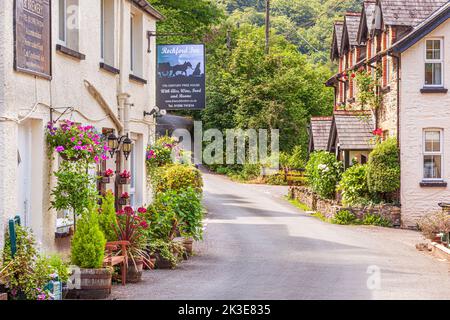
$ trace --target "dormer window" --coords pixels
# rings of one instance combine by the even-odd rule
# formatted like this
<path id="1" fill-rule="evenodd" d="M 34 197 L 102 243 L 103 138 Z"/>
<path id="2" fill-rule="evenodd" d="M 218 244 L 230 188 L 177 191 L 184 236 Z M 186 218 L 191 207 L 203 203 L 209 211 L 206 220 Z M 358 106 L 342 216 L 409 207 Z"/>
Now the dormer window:
<path id="1" fill-rule="evenodd" d="M 443 87 L 443 56 L 442 52 L 443 44 L 443 39 L 430 39 L 426 41 L 425 64 L 425 86 L 438 87 Z"/>

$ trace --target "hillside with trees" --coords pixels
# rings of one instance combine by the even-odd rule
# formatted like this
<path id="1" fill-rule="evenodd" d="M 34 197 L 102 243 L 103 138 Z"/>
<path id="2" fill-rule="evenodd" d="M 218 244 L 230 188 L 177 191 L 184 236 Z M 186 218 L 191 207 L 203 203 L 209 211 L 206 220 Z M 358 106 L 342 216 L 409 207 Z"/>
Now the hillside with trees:
<path id="1" fill-rule="evenodd" d="M 188 34 L 158 38 L 160 43 L 183 43 L 202 42 L 206 44 L 207 56 L 207 108 L 201 112 L 187 113 L 203 121 L 204 129 L 215 128 L 223 130 L 233 128 L 280 129 L 280 147 L 282 151 L 291 152 L 296 147 L 306 153 L 307 141 L 307 126 L 311 116 L 331 114 L 333 106 L 333 90 L 324 86 L 324 82 L 331 76 L 334 70 L 328 60 L 333 21 L 342 17 L 344 12 L 352 9 L 359 10 L 361 0 L 271 0 L 272 29 L 269 55 L 265 53 L 264 21 L 265 17 L 265 0 L 148 0 L 168 18 L 158 25 L 158 32 L 183 33 Z"/>

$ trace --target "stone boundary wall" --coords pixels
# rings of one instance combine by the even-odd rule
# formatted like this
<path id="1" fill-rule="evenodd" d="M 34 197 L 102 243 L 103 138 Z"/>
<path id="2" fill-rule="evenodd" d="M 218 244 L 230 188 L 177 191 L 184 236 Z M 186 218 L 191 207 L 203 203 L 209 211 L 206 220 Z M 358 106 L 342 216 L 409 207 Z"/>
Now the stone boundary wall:
<path id="1" fill-rule="evenodd" d="M 358 219 L 362 219 L 365 215 L 369 214 L 381 216 L 391 222 L 394 227 L 401 227 L 401 208 L 398 206 L 386 204 L 384 205 L 380 205 L 360 207 L 345 207 L 338 201 L 321 199 L 320 197 L 307 187 L 301 186 L 289 187 L 289 195 L 290 199 L 295 199 L 304 204 L 314 211 L 319 212 L 324 215 L 327 219 L 331 219 L 339 212 L 343 210 L 347 210 L 353 213 Z"/>

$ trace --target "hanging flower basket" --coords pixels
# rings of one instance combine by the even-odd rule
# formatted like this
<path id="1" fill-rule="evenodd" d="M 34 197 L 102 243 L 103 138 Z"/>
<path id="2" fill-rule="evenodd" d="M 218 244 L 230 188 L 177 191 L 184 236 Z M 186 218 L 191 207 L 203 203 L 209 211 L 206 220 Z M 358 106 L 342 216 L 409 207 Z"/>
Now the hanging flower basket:
<path id="1" fill-rule="evenodd" d="M 129 199 L 125 198 L 119 198 L 119 205 L 123 206 L 127 206 L 129 203 Z"/>
<path id="2" fill-rule="evenodd" d="M 49 154 L 57 153 L 66 161 L 75 161 L 84 160 L 90 163 L 98 163 L 102 160 L 108 160 L 107 153 L 109 149 L 103 136 L 92 126 L 84 126 L 78 125 L 71 121 L 65 120 L 58 128 L 56 122 L 52 122 L 48 123 L 46 133 L 49 150 Z"/>
<path id="3" fill-rule="evenodd" d="M 110 177 L 108 177 L 104 176 L 100 178 L 102 184 L 109 184 L 111 180 Z"/>
<path id="4" fill-rule="evenodd" d="M 131 183 L 131 173 L 129 171 L 125 170 L 118 176 L 118 181 L 117 181 L 119 185 L 127 185 Z"/>
<path id="5" fill-rule="evenodd" d="M 114 174 L 114 171 L 111 169 L 107 169 L 106 171 L 102 173 L 99 179 L 101 180 L 101 183 L 105 184 L 109 184 L 111 182 L 111 178 Z"/>

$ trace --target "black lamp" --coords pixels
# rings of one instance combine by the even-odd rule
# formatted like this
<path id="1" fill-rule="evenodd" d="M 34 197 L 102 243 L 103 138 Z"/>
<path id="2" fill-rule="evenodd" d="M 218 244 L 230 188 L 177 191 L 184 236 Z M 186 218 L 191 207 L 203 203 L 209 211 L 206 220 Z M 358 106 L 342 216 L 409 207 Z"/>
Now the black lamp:
<path id="1" fill-rule="evenodd" d="M 131 154 L 132 148 L 132 141 L 127 135 L 126 137 L 122 143 L 123 145 L 122 150 L 126 160 L 128 160 L 129 155 Z"/>
<path id="2" fill-rule="evenodd" d="M 126 160 L 128 160 L 130 153 L 131 155 L 132 147 L 132 141 L 127 134 L 119 138 L 113 133 L 111 133 L 108 137 L 108 143 L 109 151 L 111 155 L 111 158 L 113 158 L 115 153 L 119 151 L 119 150 L 122 145 L 122 150 Z"/>

